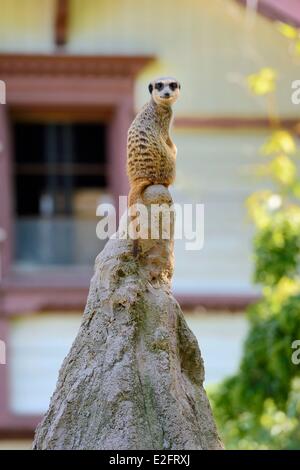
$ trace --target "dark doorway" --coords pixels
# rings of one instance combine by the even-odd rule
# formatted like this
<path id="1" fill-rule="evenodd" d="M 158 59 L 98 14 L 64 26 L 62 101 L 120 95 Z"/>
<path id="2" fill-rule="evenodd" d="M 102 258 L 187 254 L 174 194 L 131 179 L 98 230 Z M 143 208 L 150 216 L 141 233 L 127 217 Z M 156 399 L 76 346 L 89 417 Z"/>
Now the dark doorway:
<path id="1" fill-rule="evenodd" d="M 103 198 L 107 198 L 107 159 L 106 126 L 98 123 L 56 123 L 14 122 L 15 173 L 15 188 L 16 236 L 15 263 L 23 267 L 48 266 L 90 265 L 98 252 L 102 249 L 104 243 L 96 238 L 96 208 Z"/>

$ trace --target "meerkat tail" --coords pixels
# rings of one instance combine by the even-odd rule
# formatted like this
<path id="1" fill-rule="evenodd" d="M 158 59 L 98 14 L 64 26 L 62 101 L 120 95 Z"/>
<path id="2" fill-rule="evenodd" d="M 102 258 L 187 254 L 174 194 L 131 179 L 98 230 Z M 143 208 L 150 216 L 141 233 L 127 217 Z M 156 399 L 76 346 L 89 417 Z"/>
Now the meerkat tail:
<path id="1" fill-rule="evenodd" d="M 143 179 L 137 182 L 134 182 L 129 193 L 128 200 L 128 206 L 129 208 L 134 207 L 135 204 L 142 198 L 142 194 L 145 189 L 150 185 L 151 185 L 151 181 L 147 179 Z M 136 258 L 138 255 L 139 246 L 138 239 L 134 239 L 133 242 L 133 256 Z M 135 211 L 131 209 L 131 215 L 136 218 L 135 219 L 133 223 L 135 224 L 139 221 L 137 221 L 137 215 Z M 135 229 L 137 226 L 136 224 Z"/>
<path id="2" fill-rule="evenodd" d="M 143 191 L 149 186 L 153 183 L 148 179 L 143 179 L 132 183 L 132 186 L 129 193 L 128 200 L 128 206 L 129 208 L 133 205 L 137 203 L 138 201 L 142 196 Z"/>

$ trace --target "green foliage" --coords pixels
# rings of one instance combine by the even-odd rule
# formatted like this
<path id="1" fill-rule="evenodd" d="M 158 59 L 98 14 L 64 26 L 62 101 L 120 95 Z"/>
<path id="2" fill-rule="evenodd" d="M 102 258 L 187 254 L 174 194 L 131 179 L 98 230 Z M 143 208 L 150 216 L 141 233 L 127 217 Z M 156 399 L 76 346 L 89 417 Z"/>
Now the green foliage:
<path id="1" fill-rule="evenodd" d="M 264 144 L 261 149 L 261 154 L 268 156 L 278 153 L 295 154 L 296 150 L 296 146 L 295 141 L 292 135 L 287 131 L 282 129 L 274 131 Z"/>
<path id="2" fill-rule="evenodd" d="M 292 361 L 294 340 L 300 340 L 300 208 L 296 201 L 300 194 L 300 182 L 295 161 L 297 149 L 294 137 L 289 131 L 281 128 L 278 119 L 269 115 L 270 122 L 276 122 L 277 126 L 262 147 L 261 152 L 264 161 L 260 168 L 260 175 L 269 177 L 273 190 L 267 190 L 254 193 L 247 200 L 248 211 L 256 227 L 253 244 L 254 252 L 254 281 L 262 286 L 262 299 L 250 307 L 247 312 L 250 325 L 250 330 L 244 346 L 243 356 L 237 374 L 227 379 L 209 392 L 213 408 L 226 448 L 241 449 L 300 449 L 300 365 Z M 254 94 L 270 96 L 276 88 L 276 72 L 269 68 L 265 68 L 247 78 L 248 87 Z M 294 41 L 296 47 L 300 39 L 299 31 L 281 23 L 278 27 L 281 34 Z"/>
<path id="3" fill-rule="evenodd" d="M 300 55 L 300 30 L 288 24 L 282 23 L 283 22 L 278 22 L 277 28 L 280 33 L 291 41 L 292 45 L 295 55 Z"/>
<path id="4" fill-rule="evenodd" d="M 277 76 L 275 71 L 271 68 L 262 68 L 258 73 L 250 75 L 247 79 L 247 83 L 250 90 L 254 93 L 258 95 L 264 95 L 269 93 L 275 90 L 276 84 L 276 80 Z"/>
<path id="5" fill-rule="evenodd" d="M 267 223 L 258 230 L 254 238 L 254 253 L 255 269 L 254 278 L 255 282 L 272 286 L 277 284 L 283 276 L 288 276 L 293 278 L 298 274 L 300 250 L 300 210 L 296 207 L 291 207 L 284 210 L 276 211 L 271 215 Z"/>
<path id="6" fill-rule="evenodd" d="M 268 398 L 264 400 L 260 414 L 246 411 L 243 411 L 233 418 L 218 414 L 218 412 L 224 404 L 220 399 L 220 394 L 221 390 L 217 391 L 213 389 L 209 392 L 209 396 L 212 402 L 215 402 L 214 412 L 218 422 L 222 425 L 221 432 L 227 449 L 257 449 L 261 450 L 268 449 L 287 449 L 285 450 L 299 449 L 300 435 L 300 411 L 299 407 L 300 399 L 300 378 L 292 380 L 286 404 L 286 412 L 280 409 L 272 398 Z M 222 392 L 228 392 L 231 394 L 231 385 L 228 380 L 228 387 L 222 386 Z"/>
<path id="7" fill-rule="evenodd" d="M 254 448 L 291 449 L 300 447 L 300 365 L 293 364 L 291 357 L 293 352 L 292 345 L 294 340 L 300 337 L 300 285 L 290 285 L 287 280 L 282 280 L 279 286 L 266 295 L 261 301 L 249 309 L 248 315 L 251 326 L 249 335 L 244 346 L 244 352 L 238 374 L 227 379 L 221 384 L 210 392 L 214 413 L 220 428 L 225 444 L 228 448 Z M 288 295 L 291 290 L 295 291 L 295 295 Z"/>

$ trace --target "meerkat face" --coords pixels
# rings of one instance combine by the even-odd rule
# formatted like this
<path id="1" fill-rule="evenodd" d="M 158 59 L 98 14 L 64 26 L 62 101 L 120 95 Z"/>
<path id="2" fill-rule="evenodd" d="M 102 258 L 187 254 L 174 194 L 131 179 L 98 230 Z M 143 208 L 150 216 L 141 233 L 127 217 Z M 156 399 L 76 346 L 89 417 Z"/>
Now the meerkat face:
<path id="1" fill-rule="evenodd" d="M 155 103 L 160 105 L 169 106 L 175 103 L 179 96 L 180 90 L 180 83 L 176 79 L 171 77 L 165 78 L 159 78 L 155 80 L 149 84 L 149 91 Z"/>

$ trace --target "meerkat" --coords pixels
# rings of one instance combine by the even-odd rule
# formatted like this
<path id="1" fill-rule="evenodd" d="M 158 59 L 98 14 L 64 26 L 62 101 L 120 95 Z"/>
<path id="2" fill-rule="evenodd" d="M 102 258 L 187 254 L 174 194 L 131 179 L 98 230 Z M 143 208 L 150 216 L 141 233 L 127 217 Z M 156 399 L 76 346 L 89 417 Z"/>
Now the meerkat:
<path id="1" fill-rule="evenodd" d="M 129 208 L 139 201 L 142 201 L 142 193 L 148 186 L 156 184 L 161 184 L 167 187 L 173 183 L 175 179 L 175 168 L 177 149 L 171 138 L 169 133 L 172 120 L 172 110 L 171 106 L 177 101 L 180 91 L 180 83 L 175 79 L 171 77 L 162 77 L 151 82 L 148 87 L 151 97 L 150 101 L 145 105 L 137 115 L 131 125 L 128 131 L 127 150 L 127 172 L 129 180 L 130 188 L 128 199 L 128 204 Z M 134 254 L 137 254 L 138 246 L 137 239 L 134 242 Z"/>

